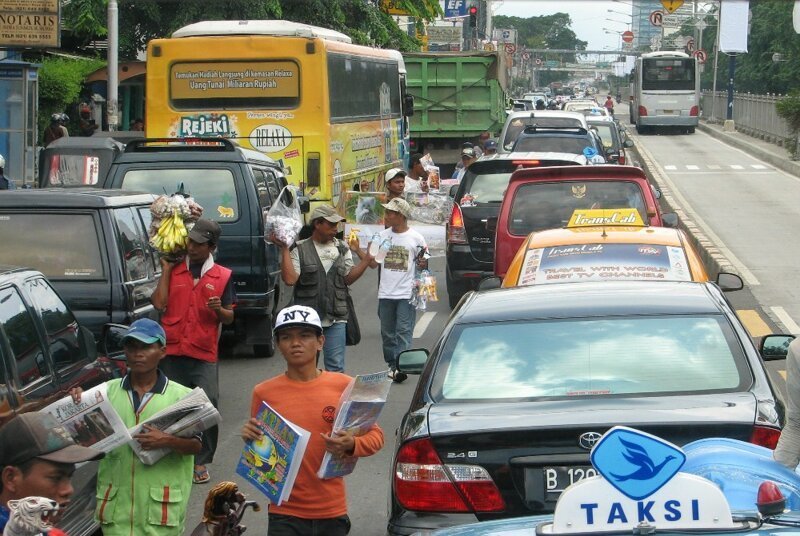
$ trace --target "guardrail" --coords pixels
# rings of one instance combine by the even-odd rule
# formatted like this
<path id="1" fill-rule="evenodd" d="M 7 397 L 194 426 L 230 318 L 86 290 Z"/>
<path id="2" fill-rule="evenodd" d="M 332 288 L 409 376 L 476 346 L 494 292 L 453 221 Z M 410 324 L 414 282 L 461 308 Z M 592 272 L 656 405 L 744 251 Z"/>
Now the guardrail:
<path id="1" fill-rule="evenodd" d="M 785 95 L 773 94 L 762 95 L 747 93 L 734 93 L 733 118 L 736 130 L 748 135 L 783 146 L 791 135 L 785 120 L 778 116 L 775 105 Z M 723 123 L 727 116 L 727 92 L 719 92 L 703 91 L 701 97 L 702 119 L 715 123 Z"/>

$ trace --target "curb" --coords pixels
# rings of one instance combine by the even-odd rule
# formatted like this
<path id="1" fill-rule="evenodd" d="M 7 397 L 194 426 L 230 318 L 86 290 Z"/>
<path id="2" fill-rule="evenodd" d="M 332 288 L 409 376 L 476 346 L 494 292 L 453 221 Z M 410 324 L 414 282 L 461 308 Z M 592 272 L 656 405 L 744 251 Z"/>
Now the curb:
<path id="1" fill-rule="evenodd" d="M 793 175 L 800 177 L 800 162 L 789 160 L 787 155 L 783 157 L 765 150 L 760 147 L 740 138 L 746 135 L 741 133 L 737 135 L 729 134 L 711 126 L 704 122 L 699 122 L 698 129 L 711 136 L 766 162 L 775 167 Z"/>

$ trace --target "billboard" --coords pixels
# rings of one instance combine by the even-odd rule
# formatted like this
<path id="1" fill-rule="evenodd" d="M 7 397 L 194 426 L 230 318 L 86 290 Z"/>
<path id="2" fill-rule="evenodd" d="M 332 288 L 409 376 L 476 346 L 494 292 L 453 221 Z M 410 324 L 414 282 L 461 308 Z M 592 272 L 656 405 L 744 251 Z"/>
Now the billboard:
<path id="1" fill-rule="evenodd" d="M 60 47 L 60 0 L 0 0 L 0 47 Z"/>

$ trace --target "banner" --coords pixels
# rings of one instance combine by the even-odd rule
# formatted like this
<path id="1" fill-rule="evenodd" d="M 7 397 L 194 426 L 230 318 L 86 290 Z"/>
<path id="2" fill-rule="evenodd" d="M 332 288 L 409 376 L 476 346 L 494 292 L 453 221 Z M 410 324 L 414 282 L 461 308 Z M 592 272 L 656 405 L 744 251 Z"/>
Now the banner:
<path id="1" fill-rule="evenodd" d="M 749 0 L 726 0 L 721 3 L 719 25 L 720 30 L 719 47 L 720 51 L 726 53 L 747 53 L 747 47 L 749 10 Z"/>

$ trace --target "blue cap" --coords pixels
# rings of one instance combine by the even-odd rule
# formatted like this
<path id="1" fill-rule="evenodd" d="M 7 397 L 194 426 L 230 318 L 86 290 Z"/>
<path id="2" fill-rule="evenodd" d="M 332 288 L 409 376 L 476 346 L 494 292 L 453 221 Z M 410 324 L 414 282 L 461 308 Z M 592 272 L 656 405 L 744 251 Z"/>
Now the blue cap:
<path id="1" fill-rule="evenodd" d="M 497 142 L 494 140 L 486 140 L 483 145 L 485 149 L 496 149 L 497 147 Z"/>
<path id="2" fill-rule="evenodd" d="M 166 336 L 164 331 L 160 324 L 148 318 L 143 318 L 135 321 L 130 325 L 122 340 L 124 344 L 126 338 L 134 338 L 146 344 L 152 344 L 158 342 L 164 347 L 166 344 Z"/>

